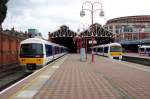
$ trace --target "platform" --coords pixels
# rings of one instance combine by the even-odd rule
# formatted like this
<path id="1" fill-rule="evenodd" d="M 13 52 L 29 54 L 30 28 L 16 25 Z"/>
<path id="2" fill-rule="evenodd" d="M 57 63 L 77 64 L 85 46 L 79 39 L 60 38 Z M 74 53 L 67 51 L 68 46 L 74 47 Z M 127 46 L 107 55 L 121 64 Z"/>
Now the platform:
<path id="1" fill-rule="evenodd" d="M 141 58 L 150 59 L 150 56 L 149 56 L 146 54 L 132 53 L 125 53 L 124 56 L 128 56 Z"/>
<path id="2" fill-rule="evenodd" d="M 150 56 L 149 56 L 145 54 L 131 53 L 127 53 L 123 55 L 122 60 L 125 61 L 132 62 L 138 64 L 145 65 L 146 66 L 150 66 Z"/>
<path id="3" fill-rule="evenodd" d="M 81 62 L 80 59 L 80 55 L 78 54 L 69 54 L 56 61 L 47 66 L 31 75 L 27 78 L 26 78 L 1 92 L 0 93 L 0 99 L 149 99 L 150 97 L 150 68 L 145 66 L 132 63 L 125 62 L 117 60 L 114 60 L 99 56 L 95 56 L 95 62 L 91 64 L 91 55 L 88 55 L 88 60 L 85 62 Z"/>

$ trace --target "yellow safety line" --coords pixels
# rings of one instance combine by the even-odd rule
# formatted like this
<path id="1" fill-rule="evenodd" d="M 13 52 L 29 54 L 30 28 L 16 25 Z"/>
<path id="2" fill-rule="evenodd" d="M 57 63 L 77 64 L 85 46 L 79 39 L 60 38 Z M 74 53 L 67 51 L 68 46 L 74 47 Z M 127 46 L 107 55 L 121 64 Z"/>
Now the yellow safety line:
<path id="1" fill-rule="evenodd" d="M 38 77 L 29 82 L 20 89 L 18 90 L 20 91 L 18 91 L 14 94 L 9 97 L 8 99 L 12 99 L 18 94 L 22 91 L 23 91 L 31 86 L 32 83 L 38 79 L 40 78 Z M 64 57 L 61 57 L 61 58 L 49 64 L 50 65 L 52 65 L 57 62 Z M 39 73 L 38 75 L 40 75 L 42 73 L 48 69 L 44 70 L 44 71 Z"/>

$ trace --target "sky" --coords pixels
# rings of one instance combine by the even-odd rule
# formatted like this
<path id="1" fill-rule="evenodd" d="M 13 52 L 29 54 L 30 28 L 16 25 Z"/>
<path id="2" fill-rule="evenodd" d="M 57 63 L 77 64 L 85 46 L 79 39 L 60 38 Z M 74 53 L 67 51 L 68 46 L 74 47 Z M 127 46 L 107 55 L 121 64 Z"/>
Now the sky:
<path id="1" fill-rule="evenodd" d="M 49 38 L 48 37 L 48 32 L 53 32 L 57 30 L 58 30 L 61 25 L 66 25 L 70 27 L 68 28 L 76 32 L 78 28 L 83 29 L 83 24 L 91 24 L 91 15 L 89 11 L 85 11 L 85 15 L 84 17 L 80 17 L 80 12 L 82 7 L 82 3 L 86 1 L 84 0 L 10 0 L 7 4 L 8 7 L 7 16 L 4 21 L 2 25 L 4 29 L 11 29 L 13 26 L 16 30 L 21 31 L 27 31 L 29 27 L 30 28 L 34 28 L 39 30 L 42 34 L 45 39 Z M 105 15 L 104 17 L 100 17 L 99 15 L 99 11 L 94 12 L 94 23 L 96 22 L 103 25 L 110 19 L 120 17 L 126 16 L 141 15 L 150 15 L 150 0 L 90 0 L 88 1 L 95 2 L 101 2 Z M 93 9 L 99 9 L 101 6 L 99 4 L 95 4 Z M 91 6 L 85 3 L 84 8 L 91 9 Z M 85 25 L 85 28 L 89 27 L 88 26 Z"/>

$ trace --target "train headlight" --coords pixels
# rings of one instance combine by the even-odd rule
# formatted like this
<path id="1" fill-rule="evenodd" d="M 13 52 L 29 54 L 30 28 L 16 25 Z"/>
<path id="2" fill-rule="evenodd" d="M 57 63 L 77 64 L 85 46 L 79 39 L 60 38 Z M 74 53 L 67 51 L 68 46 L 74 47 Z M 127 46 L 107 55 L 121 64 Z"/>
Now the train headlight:
<path id="1" fill-rule="evenodd" d="M 21 59 L 22 62 L 25 62 L 25 59 Z"/>
<path id="2" fill-rule="evenodd" d="M 41 59 L 37 59 L 38 62 L 41 62 Z"/>

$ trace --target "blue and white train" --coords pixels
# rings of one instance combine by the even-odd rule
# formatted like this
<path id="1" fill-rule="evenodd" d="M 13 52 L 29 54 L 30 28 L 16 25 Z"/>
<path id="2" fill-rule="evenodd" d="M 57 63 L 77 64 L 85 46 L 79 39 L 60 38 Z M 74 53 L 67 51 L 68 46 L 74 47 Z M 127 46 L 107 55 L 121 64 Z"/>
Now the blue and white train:
<path id="1" fill-rule="evenodd" d="M 122 48 L 121 44 L 117 43 L 109 43 L 111 44 L 106 44 L 102 45 L 94 46 L 94 54 L 95 54 L 108 57 L 114 59 L 122 59 L 123 52 L 122 54 Z"/>
<path id="2" fill-rule="evenodd" d="M 150 56 L 150 45 L 139 45 L 139 47 L 138 51 L 140 55 L 146 55 Z"/>
<path id="3" fill-rule="evenodd" d="M 58 58 L 66 54 L 67 52 L 67 48 L 63 46 L 61 46 L 57 44 L 44 40 L 40 38 L 30 38 L 25 40 L 24 40 L 20 43 L 19 60 L 21 65 L 24 66 L 25 66 L 27 72 L 31 72 L 35 70 L 44 66 L 53 60 Z"/>

